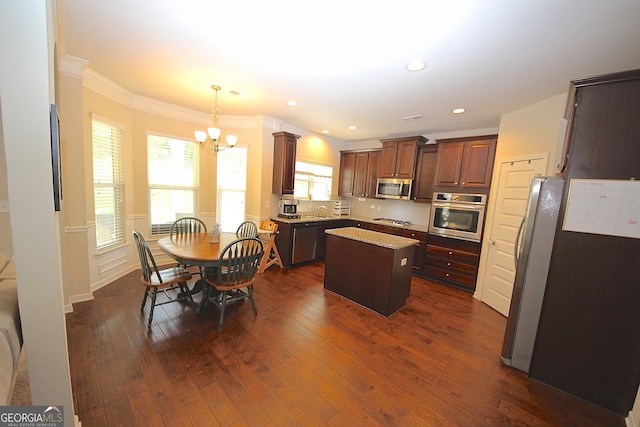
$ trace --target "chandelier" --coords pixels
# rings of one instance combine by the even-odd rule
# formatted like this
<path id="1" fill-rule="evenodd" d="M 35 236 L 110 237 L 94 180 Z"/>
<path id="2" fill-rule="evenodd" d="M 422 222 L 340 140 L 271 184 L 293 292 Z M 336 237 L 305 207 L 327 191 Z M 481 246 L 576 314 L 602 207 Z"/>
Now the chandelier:
<path id="1" fill-rule="evenodd" d="M 212 85 L 211 87 L 215 92 L 215 109 L 213 113 L 213 127 L 209 127 L 207 131 L 195 131 L 195 138 L 203 147 L 207 142 L 207 140 L 211 141 L 213 151 L 216 152 L 221 151 L 227 148 L 233 148 L 237 142 L 237 136 L 233 135 L 227 135 L 226 139 L 228 146 L 224 147 L 219 146 L 218 141 L 220 137 L 221 131 L 218 125 L 218 93 L 221 89 L 221 87 L 217 85 Z"/>

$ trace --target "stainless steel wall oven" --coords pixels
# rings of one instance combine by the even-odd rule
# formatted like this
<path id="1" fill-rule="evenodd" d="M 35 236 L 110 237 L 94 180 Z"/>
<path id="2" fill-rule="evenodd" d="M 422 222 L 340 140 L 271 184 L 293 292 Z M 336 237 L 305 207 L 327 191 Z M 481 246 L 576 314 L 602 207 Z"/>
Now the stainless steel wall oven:
<path id="1" fill-rule="evenodd" d="M 437 192 L 434 195 L 430 213 L 429 228 L 429 233 L 454 238 L 476 242 L 480 242 L 481 238 L 486 206 L 486 195 L 479 194 L 443 193 Z"/>

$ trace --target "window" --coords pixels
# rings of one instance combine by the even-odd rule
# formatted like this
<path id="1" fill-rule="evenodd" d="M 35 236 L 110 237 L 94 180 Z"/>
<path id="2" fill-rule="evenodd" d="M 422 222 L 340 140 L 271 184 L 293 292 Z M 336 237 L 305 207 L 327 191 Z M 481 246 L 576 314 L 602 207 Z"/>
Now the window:
<path id="1" fill-rule="evenodd" d="M 296 161 L 295 166 L 295 182 L 294 197 L 299 199 L 316 200 L 324 201 L 330 199 L 331 195 L 333 167 Z"/>
<path id="2" fill-rule="evenodd" d="M 97 249 L 124 242 L 124 181 L 122 151 L 121 128 L 98 120 L 92 119 L 92 144 L 93 166 L 94 201 L 96 233 Z"/>
<path id="3" fill-rule="evenodd" d="M 193 142 L 180 140 L 154 135 L 148 135 L 148 171 L 151 235 L 168 234 L 171 225 L 175 220 L 185 216 L 197 216 L 198 182 L 199 147 Z"/>
<path id="4" fill-rule="evenodd" d="M 228 149 L 217 153 L 217 221 L 221 226 L 223 232 L 235 232 L 240 224 L 245 220 L 245 199 L 247 175 L 247 149 L 243 147 L 237 147 L 232 149 Z"/>

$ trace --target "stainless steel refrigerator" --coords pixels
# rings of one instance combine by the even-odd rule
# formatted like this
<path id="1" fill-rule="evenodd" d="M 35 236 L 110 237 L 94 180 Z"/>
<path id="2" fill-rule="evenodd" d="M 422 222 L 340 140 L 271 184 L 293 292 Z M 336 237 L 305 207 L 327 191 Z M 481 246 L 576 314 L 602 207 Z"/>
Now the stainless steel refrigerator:
<path id="1" fill-rule="evenodd" d="M 564 179 L 556 177 L 538 177 L 534 178 L 531 186 L 527 210 L 518 233 L 515 244 L 514 257 L 516 264 L 516 271 L 502 353 L 502 359 L 505 364 L 525 372 L 529 371 L 544 294 L 562 194 Z"/>

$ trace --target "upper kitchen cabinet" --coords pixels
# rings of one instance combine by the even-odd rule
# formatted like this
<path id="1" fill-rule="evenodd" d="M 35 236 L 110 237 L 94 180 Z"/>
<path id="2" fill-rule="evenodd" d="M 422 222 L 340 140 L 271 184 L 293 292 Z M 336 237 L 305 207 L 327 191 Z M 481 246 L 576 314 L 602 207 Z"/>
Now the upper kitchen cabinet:
<path id="1" fill-rule="evenodd" d="M 376 185 L 378 174 L 378 167 L 380 155 L 380 150 L 365 150 L 361 151 L 345 151 L 341 152 L 341 157 L 339 177 L 339 195 L 350 197 L 375 197 L 376 193 Z"/>
<path id="2" fill-rule="evenodd" d="M 413 179 L 415 170 L 417 153 L 418 146 L 427 142 L 427 139 L 421 136 L 412 136 L 412 137 L 385 139 L 381 140 L 382 147 L 378 171 L 378 178 L 398 178 Z"/>
<path id="3" fill-rule="evenodd" d="M 273 173 L 272 186 L 272 193 L 277 194 L 294 194 L 296 150 L 297 140 L 301 136 L 282 131 L 273 133 L 274 139 Z"/>
<path id="4" fill-rule="evenodd" d="M 417 202 L 430 202 L 433 197 L 433 190 L 435 178 L 435 174 L 438 157 L 438 144 L 427 144 L 419 147 L 417 157 L 417 161 L 412 199 Z"/>
<path id="5" fill-rule="evenodd" d="M 434 188 L 449 191 L 457 189 L 470 189 L 474 191 L 487 192 L 490 186 L 496 147 L 497 135 L 489 135 L 485 136 L 458 138 L 438 140 L 438 156 L 435 177 Z"/>

